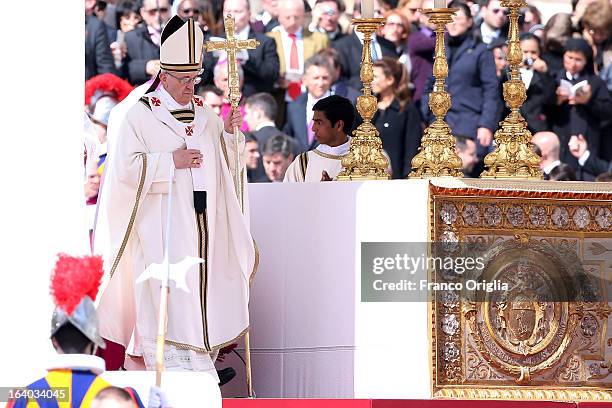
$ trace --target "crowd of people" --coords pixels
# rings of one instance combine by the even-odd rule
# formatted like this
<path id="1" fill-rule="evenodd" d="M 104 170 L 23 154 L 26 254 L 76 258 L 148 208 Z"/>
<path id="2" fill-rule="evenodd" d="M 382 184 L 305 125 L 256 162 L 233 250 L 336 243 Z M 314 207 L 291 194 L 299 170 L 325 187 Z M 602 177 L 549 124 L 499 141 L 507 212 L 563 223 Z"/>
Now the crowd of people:
<path id="1" fill-rule="evenodd" d="M 349 5 L 340 0 L 261 0 L 261 12 L 256 14 L 247 0 L 86 0 L 86 110 L 94 128 L 92 144 L 103 144 L 109 111 L 133 88 L 151 80 L 159 70 L 161 30 L 172 15 L 196 19 L 206 41 L 224 36 L 223 16 L 232 14 L 238 39 L 256 38 L 261 45 L 253 50 L 242 50 L 238 54 L 242 99 L 243 132 L 247 135 L 247 168 L 250 182 L 283 182 L 289 164 L 302 153 L 316 148 L 319 142 L 313 130 L 314 104 L 331 95 L 344 96 L 354 105 L 362 87 L 359 75 L 363 37 L 351 29 L 350 18 L 360 17 L 359 0 Z M 612 7 L 609 0 L 572 0 L 572 13 L 556 13 L 545 22 L 534 3 L 520 12 L 520 44 L 524 57 L 520 70 L 528 95 L 521 110 L 533 135 L 534 148 L 542 156 L 541 167 L 548 180 L 609 180 L 612 169 Z M 463 171 L 467 177 L 477 177 L 483 170 L 483 159 L 494 147 L 494 133 L 508 112 L 502 97 L 502 85 L 508 77 L 507 51 L 508 11 L 498 0 L 452 0 L 448 6 L 459 9 L 447 29 L 448 90 L 453 101 L 446 118 L 457 140 L 457 151 L 463 162 Z M 372 89 L 378 98 L 378 110 L 372 121 L 380 133 L 393 178 L 405 178 L 411 170 L 411 161 L 418 150 L 423 130 L 434 117 L 428 107 L 428 95 L 433 86 L 432 68 L 435 39 L 432 25 L 419 9 L 433 7 L 433 0 L 376 0 L 375 14 L 387 20 L 373 38 L 371 52 L 374 70 Z M 196 93 L 218 114 L 225 118 L 230 112 L 227 81 L 227 56 L 222 52 L 205 53 Z M 102 154 L 89 161 L 89 196 L 95 196 L 99 175 L 104 162 Z M 361 119 L 357 114 L 352 128 L 358 127 Z"/>

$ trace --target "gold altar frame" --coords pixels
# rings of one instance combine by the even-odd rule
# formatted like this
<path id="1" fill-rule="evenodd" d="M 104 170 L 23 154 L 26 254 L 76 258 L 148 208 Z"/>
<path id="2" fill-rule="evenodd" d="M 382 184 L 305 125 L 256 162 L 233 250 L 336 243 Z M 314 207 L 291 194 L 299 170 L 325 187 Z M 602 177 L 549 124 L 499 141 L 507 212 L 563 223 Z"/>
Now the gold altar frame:
<path id="1" fill-rule="evenodd" d="M 567 182 L 464 180 L 434 180 L 430 183 L 429 218 L 429 238 L 431 242 L 440 242 L 454 235 L 460 242 L 471 236 L 488 236 L 494 239 L 539 240 L 578 241 L 580 259 L 584 259 L 585 239 L 592 239 L 590 250 L 597 251 L 597 241 L 607 239 L 612 243 L 612 185 L 608 183 L 571 183 Z M 612 401 L 612 362 L 609 354 L 612 344 L 612 335 L 607 333 L 608 317 L 612 311 L 609 302 L 575 304 L 571 302 L 562 303 L 574 309 L 572 317 L 574 326 L 568 325 L 564 340 L 565 346 L 574 341 L 573 331 L 587 313 L 601 316 L 600 333 L 593 337 L 593 344 L 600 344 L 600 353 L 580 353 L 575 360 L 573 352 L 581 348 L 561 349 L 549 358 L 553 363 L 540 369 L 540 373 L 567 372 L 570 379 L 577 375 L 588 378 L 579 385 L 579 381 L 568 381 L 566 385 L 558 381 L 531 380 L 529 368 L 516 379 L 491 364 L 486 368 L 496 374 L 501 373 L 503 378 L 476 380 L 467 378 L 467 349 L 480 357 L 483 363 L 488 359 L 474 347 L 476 332 L 470 330 L 466 317 L 471 311 L 467 301 L 458 299 L 456 306 L 450 307 L 431 293 L 429 305 L 430 360 L 432 397 L 438 398 L 588 401 Z M 601 366 L 610 371 L 599 380 L 595 377 L 586 377 L 587 359 L 601 361 Z M 450 335 L 443 330 L 443 322 L 451 314 L 455 315 L 453 324 L 458 330 Z M 575 371 L 583 370 L 577 374 L 570 369 L 563 371 L 580 357 L 586 362 Z M 441 212 L 444 205 L 456 212 Z M 612 265 L 597 265 L 603 272 Z M 448 354 L 457 359 L 451 362 L 445 360 Z M 606 251 L 611 249 L 599 244 Z M 587 310 L 583 305 L 592 305 Z M 488 219 L 484 214 L 488 210 Z"/>

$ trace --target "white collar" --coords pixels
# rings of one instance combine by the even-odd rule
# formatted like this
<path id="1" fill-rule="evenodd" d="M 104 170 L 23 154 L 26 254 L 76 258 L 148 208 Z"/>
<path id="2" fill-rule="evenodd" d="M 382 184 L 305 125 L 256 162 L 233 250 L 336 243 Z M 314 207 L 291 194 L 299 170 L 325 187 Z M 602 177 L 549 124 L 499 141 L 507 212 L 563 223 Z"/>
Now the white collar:
<path id="1" fill-rule="evenodd" d="M 318 145 L 315 149 L 323 153 L 336 156 L 342 156 L 347 154 L 349 150 L 350 146 L 350 136 L 345 143 L 338 146 L 333 147 L 328 145 L 322 144 Z"/>
<path id="2" fill-rule="evenodd" d="M 561 164 L 560 160 L 556 160 L 543 167 L 543 172 L 548 175 L 554 168 Z"/>
<path id="3" fill-rule="evenodd" d="M 280 31 L 283 36 L 288 37 L 289 37 L 290 34 L 286 31 L 282 25 L 280 25 L 276 27 L 271 31 L 276 31 L 276 30 Z M 296 33 L 295 32 L 296 38 L 297 40 L 302 39 L 303 29 L 301 28 L 300 27 Z"/>
<path id="4" fill-rule="evenodd" d="M 260 21 L 265 25 L 267 25 L 272 19 L 273 18 L 271 14 L 266 11 L 263 11 L 260 16 Z"/>
<path id="5" fill-rule="evenodd" d="M 573 75 L 568 71 L 565 72 L 566 76 L 566 77 L 569 81 L 576 80 L 580 77 L 580 73 Z"/>
<path id="6" fill-rule="evenodd" d="M 328 97 L 330 94 L 330 90 L 329 90 L 325 92 L 326 93 L 319 98 L 317 98 L 313 97 L 309 92 L 307 98 L 307 106 L 308 106 L 312 107 L 315 103 L 324 98 Z M 307 109 L 310 110 L 312 109 Z"/>
<path id="7" fill-rule="evenodd" d="M 498 38 L 501 32 L 501 30 L 499 29 L 495 30 L 490 27 L 484 21 L 481 25 L 481 33 L 483 37 L 484 38 L 488 38 L 492 39 L 494 38 Z"/>
<path id="8" fill-rule="evenodd" d="M 165 89 L 162 84 L 158 89 L 158 93 L 161 99 L 168 110 L 187 109 L 191 109 L 191 102 L 185 105 L 180 105 Z"/>
<path id="9" fill-rule="evenodd" d="M 95 355 L 79 354 L 57 354 L 54 359 L 53 363 L 49 366 L 48 371 L 65 369 L 78 370 L 85 370 L 90 371 L 97 375 L 102 374 L 105 370 L 105 361 L 101 358 Z"/>
<path id="10" fill-rule="evenodd" d="M 271 121 L 266 121 L 259 123 L 255 128 L 255 129 L 253 130 L 258 131 L 263 128 L 266 127 L 270 126 L 275 127 L 275 123 Z"/>
<path id="11" fill-rule="evenodd" d="M 242 30 L 236 33 L 235 36 L 237 39 L 244 40 L 248 39 L 248 36 L 250 31 L 250 27 L 247 23 L 247 26 Z"/>

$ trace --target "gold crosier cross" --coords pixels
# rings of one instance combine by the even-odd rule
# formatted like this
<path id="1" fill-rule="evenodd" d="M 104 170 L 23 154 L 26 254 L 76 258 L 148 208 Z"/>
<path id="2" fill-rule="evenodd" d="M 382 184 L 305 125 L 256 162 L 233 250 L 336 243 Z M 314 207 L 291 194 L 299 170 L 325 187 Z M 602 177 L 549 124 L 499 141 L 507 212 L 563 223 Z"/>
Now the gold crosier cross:
<path id="1" fill-rule="evenodd" d="M 207 41 L 205 45 L 206 52 L 210 52 L 220 50 L 226 51 L 227 55 L 229 99 L 233 111 L 238 109 L 241 97 L 236 54 L 240 49 L 254 49 L 261 44 L 256 39 L 239 40 L 235 38 L 235 21 L 230 13 L 224 20 L 226 39 L 225 41 Z M 236 136 L 236 158 L 235 187 L 239 203 L 243 208 L 243 196 L 240 167 L 238 145 L 238 139 Z M 238 134 L 239 128 L 234 128 L 234 135 Z"/>
<path id="2" fill-rule="evenodd" d="M 211 52 L 217 50 L 224 50 L 227 54 L 229 100 L 232 107 L 232 113 L 238 109 L 241 97 L 240 92 L 240 87 L 236 54 L 240 49 L 254 49 L 261 44 L 256 39 L 239 40 L 235 38 L 235 21 L 230 13 L 224 20 L 226 39 L 225 41 L 208 41 L 205 45 L 206 52 Z M 235 137 L 235 164 L 236 168 L 234 181 L 237 197 L 242 211 L 244 206 L 243 199 L 243 187 L 240 166 L 238 137 Z M 246 382 L 248 394 L 249 398 L 253 398 L 253 393 L 251 373 L 250 344 L 250 332 L 246 331 L 244 340 L 245 344 Z M 234 127 L 234 135 L 238 135 L 239 130 L 238 127 Z"/>

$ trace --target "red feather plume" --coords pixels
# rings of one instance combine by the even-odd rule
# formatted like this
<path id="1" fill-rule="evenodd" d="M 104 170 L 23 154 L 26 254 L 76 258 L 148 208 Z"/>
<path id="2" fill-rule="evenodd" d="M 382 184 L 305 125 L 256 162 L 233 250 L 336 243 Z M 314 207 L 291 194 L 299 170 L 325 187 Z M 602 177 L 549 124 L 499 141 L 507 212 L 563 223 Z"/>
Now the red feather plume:
<path id="1" fill-rule="evenodd" d="M 99 256 L 93 256 L 75 257 L 60 253 L 51 277 L 51 294 L 57 307 L 63 310 L 69 315 L 71 315 L 84 296 L 89 296 L 93 301 L 96 298 L 103 274 L 103 259 Z"/>
<path id="2" fill-rule="evenodd" d="M 95 93 L 97 91 L 101 91 L 106 94 L 112 95 L 116 98 L 118 102 L 122 101 L 134 88 L 130 83 L 111 73 L 107 73 L 98 75 L 91 78 L 85 82 L 85 104 L 90 106 L 91 98 Z"/>

